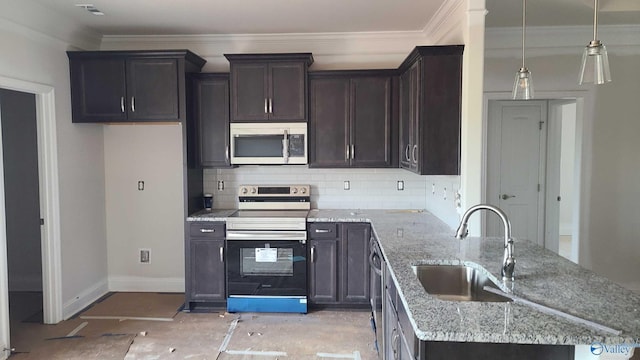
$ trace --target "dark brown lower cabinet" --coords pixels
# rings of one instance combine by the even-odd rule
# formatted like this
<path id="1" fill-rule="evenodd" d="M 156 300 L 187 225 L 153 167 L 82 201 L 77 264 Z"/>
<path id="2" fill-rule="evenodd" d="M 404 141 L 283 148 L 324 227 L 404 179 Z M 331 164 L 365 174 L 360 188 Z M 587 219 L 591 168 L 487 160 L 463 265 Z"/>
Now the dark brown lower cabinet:
<path id="1" fill-rule="evenodd" d="M 194 222 L 188 224 L 189 230 L 189 235 L 185 244 L 187 256 L 186 264 L 185 291 L 185 310 L 189 311 L 199 309 L 223 307 L 226 301 L 225 280 L 225 227 L 224 223 L 210 222 Z"/>
<path id="2" fill-rule="evenodd" d="M 339 239 L 322 239 L 320 240 L 311 240 L 309 247 L 310 254 L 309 273 L 309 302 L 319 304 L 336 304 L 338 301 L 338 278 L 337 274 L 338 270 L 338 252 Z"/>
<path id="3" fill-rule="evenodd" d="M 369 253 L 370 225 L 363 223 L 311 223 L 309 227 L 309 302 L 313 305 L 332 306 L 369 307 L 369 285 L 370 287 L 368 257 Z"/>
<path id="4" fill-rule="evenodd" d="M 574 360 L 574 346 L 564 345 L 517 344 L 477 343 L 445 342 L 423 342 L 421 345 L 421 355 L 420 359 L 483 360 L 487 359 L 504 360 Z"/>

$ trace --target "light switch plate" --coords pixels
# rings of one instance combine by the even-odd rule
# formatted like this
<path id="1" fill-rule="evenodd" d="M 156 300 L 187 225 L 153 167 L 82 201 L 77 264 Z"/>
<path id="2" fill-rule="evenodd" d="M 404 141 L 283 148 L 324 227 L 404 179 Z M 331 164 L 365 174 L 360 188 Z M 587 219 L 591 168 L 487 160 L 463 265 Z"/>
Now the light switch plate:
<path id="1" fill-rule="evenodd" d="M 344 181 L 344 185 L 343 186 L 344 190 L 350 190 L 350 181 L 346 180 L 348 181 Z"/>

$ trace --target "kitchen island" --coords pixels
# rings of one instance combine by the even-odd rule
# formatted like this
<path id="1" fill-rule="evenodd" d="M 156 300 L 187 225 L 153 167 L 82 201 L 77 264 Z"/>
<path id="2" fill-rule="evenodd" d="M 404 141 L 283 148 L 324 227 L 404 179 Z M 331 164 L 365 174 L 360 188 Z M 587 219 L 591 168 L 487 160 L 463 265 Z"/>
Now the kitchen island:
<path id="1" fill-rule="evenodd" d="M 392 279 L 398 291 L 398 297 L 406 310 L 416 337 L 425 342 L 494 343 L 508 344 L 587 345 L 598 343 L 611 345 L 622 344 L 637 344 L 640 337 L 640 296 L 529 241 L 515 239 L 515 255 L 516 259 L 515 278 L 512 289 L 508 289 L 498 280 L 502 261 L 503 238 L 469 238 L 461 241 L 454 238 L 454 230 L 428 212 L 396 210 L 312 210 L 308 217 L 308 222 L 371 222 L 373 232 L 378 241 Z M 433 264 L 468 265 L 486 270 L 488 276 L 504 290 L 516 296 L 619 331 L 618 334 L 601 330 L 537 310 L 527 305 L 514 302 L 495 302 L 443 301 L 427 293 L 414 273 L 412 266 L 427 263 Z"/>

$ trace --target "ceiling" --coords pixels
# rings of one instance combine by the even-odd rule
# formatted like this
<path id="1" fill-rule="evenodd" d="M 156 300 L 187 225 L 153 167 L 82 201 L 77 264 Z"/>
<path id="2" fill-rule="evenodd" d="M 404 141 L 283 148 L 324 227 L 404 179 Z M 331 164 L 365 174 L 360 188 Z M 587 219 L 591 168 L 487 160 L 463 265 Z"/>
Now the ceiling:
<path id="1" fill-rule="evenodd" d="M 32 0 L 51 10 L 61 14 L 75 22 L 90 28 L 104 35 L 236 34 L 293 33 L 399 31 L 421 31 L 442 4 L 449 0 L 253 0 L 95 0 L 91 1 L 75 0 Z M 527 26 L 590 25 L 593 21 L 593 0 L 534 0 L 527 4 Z M 601 0 L 599 24 L 640 24 L 640 0 Z M 487 27 L 521 26 L 522 2 L 517 0 L 485 0 L 489 11 L 486 20 Z M 74 4 L 91 4 L 106 15 L 96 16 Z"/>

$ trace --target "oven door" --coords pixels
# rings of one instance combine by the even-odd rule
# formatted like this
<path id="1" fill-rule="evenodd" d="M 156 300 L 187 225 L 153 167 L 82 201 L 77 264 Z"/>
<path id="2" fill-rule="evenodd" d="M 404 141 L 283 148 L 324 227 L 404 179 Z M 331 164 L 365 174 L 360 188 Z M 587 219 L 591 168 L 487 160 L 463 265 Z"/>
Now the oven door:
<path id="1" fill-rule="evenodd" d="M 226 244 L 227 248 L 227 289 L 229 296 L 307 296 L 307 273 L 306 240 L 284 240 L 288 237 L 283 234 L 282 239 L 278 239 L 276 234 L 271 240 L 251 239 L 254 232 L 248 232 L 243 237 L 243 232 L 228 232 Z M 300 233 L 294 231 L 289 233 Z"/>
<path id="2" fill-rule="evenodd" d="M 369 257 L 370 273 L 370 300 L 372 313 L 371 314 L 371 324 L 374 334 L 375 347 L 378 353 L 379 359 L 383 359 L 384 352 L 382 315 L 383 282 L 385 265 L 380 249 L 375 238 L 371 237 L 370 242 L 370 253 Z"/>
<path id="3" fill-rule="evenodd" d="M 307 123 L 230 123 L 230 130 L 231 164 L 307 164 Z"/>

